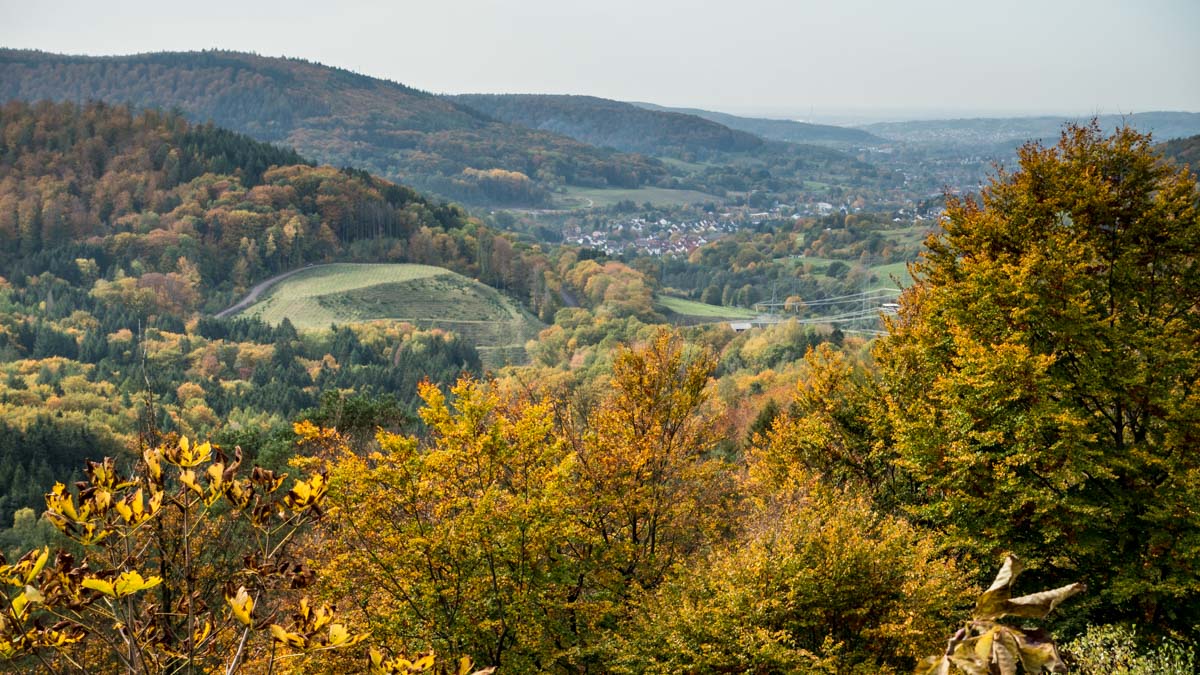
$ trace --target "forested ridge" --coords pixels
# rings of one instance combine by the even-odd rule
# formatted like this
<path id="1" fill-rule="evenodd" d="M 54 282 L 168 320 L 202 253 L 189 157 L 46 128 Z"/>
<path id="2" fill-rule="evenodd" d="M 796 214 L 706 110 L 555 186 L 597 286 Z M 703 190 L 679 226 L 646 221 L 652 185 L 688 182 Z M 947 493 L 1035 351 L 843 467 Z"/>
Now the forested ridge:
<path id="1" fill-rule="evenodd" d="M 38 506 L 54 475 L 75 472 L 82 458 L 128 445 L 149 424 L 193 434 L 224 429 L 255 455 L 301 410 L 343 405 L 321 392 L 346 390 L 348 399 L 380 397 L 402 420 L 423 377 L 449 383 L 461 373 L 482 371 L 475 348 L 453 336 L 402 325 L 365 331 L 335 330 L 320 338 L 303 338 L 288 325 L 273 327 L 251 320 L 216 321 L 203 315 L 225 306 L 257 279 L 307 264 L 351 257 L 442 264 L 478 275 L 478 253 L 505 249 L 504 266 L 487 261 L 486 280 L 506 280 L 515 293 L 533 276 L 512 271 L 523 258 L 456 207 L 431 202 L 411 190 L 358 172 L 311 166 L 295 154 L 210 125 L 191 125 L 178 115 L 99 104 L 13 104 L 0 108 L 0 296 L 0 345 L 4 373 L 0 405 L 26 453 L 6 450 L 0 515 L 10 524 L 14 508 Z"/>
<path id="2" fill-rule="evenodd" d="M 127 107 L 102 104 L 25 104 L 13 102 L 0 111 L 4 132 L 0 155 L 0 252 L 14 279 L 52 267 L 68 281 L 79 282 L 82 274 L 108 278 L 117 264 L 136 277 L 110 287 L 115 294 L 127 284 L 191 286 L 157 290 L 160 302 L 183 303 L 181 309 L 223 307 L 254 280 L 309 263 L 346 255 L 443 265 L 472 274 L 479 273 L 479 254 L 491 252 L 494 235 L 456 206 L 429 200 L 412 190 L 355 170 L 312 166 L 296 154 L 210 125 L 189 125 L 180 115 L 150 111 L 135 114 Z M 504 265 L 482 263 L 496 274 L 507 274 L 515 293 L 525 288 L 529 275 L 508 269 L 512 258 L 520 267 L 521 255 L 508 252 Z M 76 264 L 60 252 L 74 245 L 87 247 L 98 257 L 88 271 L 61 271 Z"/>
<path id="3" fill-rule="evenodd" d="M 667 179 L 666 169 L 656 161 L 595 148 L 566 137 L 499 122 L 443 98 L 398 84 L 296 59 L 270 58 L 235 52 L 158 53 L 116 57 L 65 56 L 32 51 L 0 50 L 0 100 L 104 101 L 144 108 L 178 109 L 195 122 L 210 122 L 263 140 L 287 145 L 320 162 L 361 168 L 381 176 L 454 199 L 497 204 L 537 204 L 545 200 L 549 190 L 559 185 L 635 187 Z"/>
<path id="4" fill-rule="evenodd" d="M 631 104 L 589 96 L 522 95 L 500 94 L 465 94 L 452 97 L 457 101 L 495 118 L 533 128 L 553 131 L 594 145 L 653 155 L 677 155 L 685 153 L 702 159 L 714 153 L 748 151 L 763 147 L 764 141 L 757 136 L 733 130 L 705 119 L 680 113 L 646 110 Z"/>
<path id="5" fill-rule="evenodd" d="M 688 162 L 697 166 L 674 179 L 676 185 L 719 195 L 734 192 L 777 194 L 780 199 L 802 193 L 807 181 L 821 181 L 848 187 L 894 187 L 902 183 L 902 177 L 832 148 L 766 139 L 689 112 L 651 109 L 635 104 L 589 96 L 518 94 L 466 94 L 451 98 L 497 119 L 535 129 L 553 131 L 593 145 Z"/>
<path id="6" fill-rule="evenodd" d="M 800 122 L 789 119 L 778 119 L 749 117 L 693 108 L 668 107 L 637 101 L 634 105 L 648 109 L 686 114 L 709 120 L 730 128 L 756 135 L 763 138 L 793 143 L 814 143 L 840 145 L 885 143 L 886 140 L 863 130 L 847 127 Z"/>
<path id="7" fill-rule="evenodd" d="M 1192 673 L 1200 604 L 1200 464 L 1193 450 L 1200 435 L 1200 185 L 1135 131 L 1071 126 L 1054 147 L 1031 144 L 977 196 L 952 197 L 919 251 L 880 215 L 838 214 L 758 226 L 702 246 L 686 259 L 618 259 L 578 247 L 546 247 L 493 231 L 461 211 L 360 171 L 311 165 L 294 154 L 173 114 L 100 104 L 10 103 L 0 110 L 0 412 L 0 513 L 12 526 L 0 533 L 0 667 L 16 672 L 303 672 L 812 673 L 989 672 Z M 422 262 L 449 268 L 498 288 L 549 324 L 526 348 L 530 362 L 486 373 L 473 346 L 456 334 L 379 319 L 302 332 L 289 323 L 209 316 L 255 280 L 314 261 Z M 797 317 L 806 304 L 868 284 L 871 258 L 897 264 L 916 255 L 912 280 L 878 338 L 788 320 L 736 334 L 726 323 L 666 326 L 655 295 L 668 290 L 708 301 L 745 303 L 782 283 Z"/>

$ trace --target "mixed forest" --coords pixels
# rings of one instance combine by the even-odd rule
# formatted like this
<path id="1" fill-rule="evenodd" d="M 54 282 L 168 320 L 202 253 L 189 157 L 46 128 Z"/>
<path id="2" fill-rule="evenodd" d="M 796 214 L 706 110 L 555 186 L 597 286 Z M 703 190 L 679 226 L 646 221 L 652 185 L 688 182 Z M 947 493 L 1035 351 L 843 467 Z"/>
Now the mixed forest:
<path id="1" fill-rule="evenodd" d="M 177 109 L 199 122 L 211 121 L 263 141 L 284 143 L 320 161 L 338 166 L 355 166 L 381 176 L 459 200 L 497 204 L 538 204 L 545 201 L 550 190 L 559 185 L 636 187 L 668 179 L 666 168 L 656 160 L 596 148 L 566 137 L 499 122 L 469 108 L 407 86 L 299 60 L 270 58 L 232 52 L 166 53 L 114 58 L 71 57 L 19 50 L 0 50 L 0 100 L 52 100 L 82 103 L 95 98 L 145 108 Z"/>
<path id="2" fill-rule="evenodd" d="M 0 670 L 15 672 L 879 673 L 1194 672 L 1200 625 L 1200 237 L 1200 191 L 1186 144 L 1160 147 L 1134 129 L 1069 125 L 1055 144 L 1030 143 L 977 194 L 945 197 L 943 218 L 921 231 L 883 211 L 771 218 L 676 256 L 616 256 L 529 236 L 361 169 L 323 166 L 289 149 L 140 104 L 12 102 L 0 110 Z M 220 312 L 274 275 L 336 262 L 434 265 L 488 286 L 525 312 L 537 335 L 507 364 L 486 366 L 477 344 L 455 330 L 379 317 L 314 328 Z M 20 87 L 57 68 L 59 80 L 93 87 L 105 77 L 155 83 L 174 59 L 242 73 L 228 55 L 208 54 L 95 63 L 42 57 Z M 876 335 L 817 322 L 822 304 L 883 283 L 878 266 L 907 264 L 911 278 Z M 782 319 L 739 333 L 724 322 L 682 321 L 665 298 L 744 309 L 764 300 L 785 306 Z M 526 99 L 521 114 L 563 113 L 564 100 Z M 738 138 L 718 131 L 713 152 L 740 152 Z M 622 167 L 629 155 L 589 149 L 590 156 Z M 636 158 L 629 171 L 663 170 L 659 161 Z M 32 56 L 7 53 L 8 69 Z M 651 215 L 654 205 L 614 207 Z"/>

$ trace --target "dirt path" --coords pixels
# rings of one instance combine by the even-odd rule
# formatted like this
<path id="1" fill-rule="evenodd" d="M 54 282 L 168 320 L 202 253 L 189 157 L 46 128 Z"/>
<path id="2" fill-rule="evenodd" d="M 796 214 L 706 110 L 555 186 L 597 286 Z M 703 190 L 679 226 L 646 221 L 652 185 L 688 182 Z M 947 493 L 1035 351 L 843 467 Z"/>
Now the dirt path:
<path id="1" fill-rule="evenodd" d="M 323 264 L 321 265 L 311 265 L 286 272 L 267 279 L 259 283 L 252 288 L 243 299 L 231 306 L 215 314 L 214 317 L 219 318 L 224 318 L 236 313 L 246 308 L 255 302 L 263 292 L 279 281 L 303 271 L 316 268 L 328 266 Z"/>

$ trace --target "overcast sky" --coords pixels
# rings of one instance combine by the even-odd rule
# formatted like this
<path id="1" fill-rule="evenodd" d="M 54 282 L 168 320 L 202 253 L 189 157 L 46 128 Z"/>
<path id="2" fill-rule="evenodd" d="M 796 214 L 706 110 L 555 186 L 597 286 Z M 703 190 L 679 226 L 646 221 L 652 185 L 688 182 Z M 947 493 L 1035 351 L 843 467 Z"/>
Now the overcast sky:
<path id="1" fill-rule="evenodd" d="M 1077 114 L 1200 109 L 1200 0 L 735 0 L 724 2 L 697 0 L 327 0 L 170 2 L 165 0 L 0 0 L 0 46 L 92 55 L 219 48 L 305 58 L 437 92 L 583 93 L 625 100 L 814 119 L 882 119 L 1051 112 Z"/>

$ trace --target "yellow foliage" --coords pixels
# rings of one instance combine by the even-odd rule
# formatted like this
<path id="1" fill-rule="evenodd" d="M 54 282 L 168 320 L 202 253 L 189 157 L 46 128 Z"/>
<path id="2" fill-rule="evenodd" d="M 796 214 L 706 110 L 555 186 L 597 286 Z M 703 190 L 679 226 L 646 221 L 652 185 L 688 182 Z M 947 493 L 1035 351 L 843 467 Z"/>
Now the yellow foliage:
<path id="1" fill-rule="evenodd" d="M 260 661 L 267 667 L 277 652 L 266 647 L 266 626 L 254 623 L 253 612 L 262 604 L 268 616 L 277 616 L 295 589 L 310 583 L 313 573 L 287 553 L 299 529 L 317 518 L 328 487 L 323 473 L 296 480 L 293 490 L 280 494 L 285 477 L 256 466 L 245 479 L 238 476 L 240 451 L 231 459 L 211 443 L 169 438 L 162 445 L 143 451 L 141 473 L 123 476 L 112 459 L 87 463 L 85 480 L 72 489 L 59 482 L 46 496 L 46 518 L 75 543 L 84 557 L 78 563 L 71 552 L 33 551 L 11 566 L 0 561 L 0 582 L 21 589 L 0 599 L 9 608 L 0 619 L 0 657 L 36 656 L 45 663 L 97 671 L 174 672 L 183 666 L 234 671 L 249 662 Z M 287 632 L 300 638 L 285 641 L 302 653 L 352 647 L 366 639 L 334 621 L 331 609 L 301 601 Z M 41 612 L 55 617 L 54 626 L 46 627 Z M 228 506 L 215 508 L 223 497 Z"/>
<path id="2" fill-rule="evenodd" d="M 793 489 L 777 493 L 774 499 L 753 509 L 744 522 L 744 533 L 735 541 L 672 575 L 661 590 L 645 600 L 632 623 L 615 632 L 607 650 L 615 673 L 721 672 L 896 673 L 933 645 L 954 620 L 955 611 L 969 595 L 962 570 L 938 556 L 936 542 L 901 519 L 875 513 L 867 499 L 797 476 Z"/>
<path id="3" fill-rule="evenodd" d="M 432 384 L 419 388 L 425 405 L 419 412 L 430 433 L 427 442 L 383 432 L 378 433 L 379 451 L 366 458 L 343 451 L 330 465 L 330 494 L 337 511 L 339 536 L 323 542 L 317 562 L 327 572 L 322 587 L 326 597 L 338 598 L 350 593 L 364 594 L 373 609 L 369 615 L 351 618 L 351 625 L 370 627 L 377 639 L 403 646 L 415 633 L 430 641 L 453 634 L 447 649 L 472 653 L 521 671 L 536 658 L 553 651 L 554 632 L 565 619 L 563 600 L 569 592 L 563 548 L 573 539 L 566 483 L 573 461 L 567 447 L 555 437 L 552 408 L 548 404 L 522 400 L 503 401 L 492 386 L 464 378 L 451 391 L 452 399 Z M 323 442 L 329 434 L 310 425 L 297 425 L 302 436 Z M 379 672 L 418 672 L 394 659 Z M 365 561 L 358 551 L 372 551 Z"/>
<path id="4" fill-rule="evenodd" d="M 137 571 L 131 570 L 122 573 L 112 582 L 96 577 L 84 579 L 81 583 L 82 588 L 95 590 L 112 598 L 121 598 L 157 586 L 162 582 L 162 577 L 152 576 L 144 578 Z"/>

